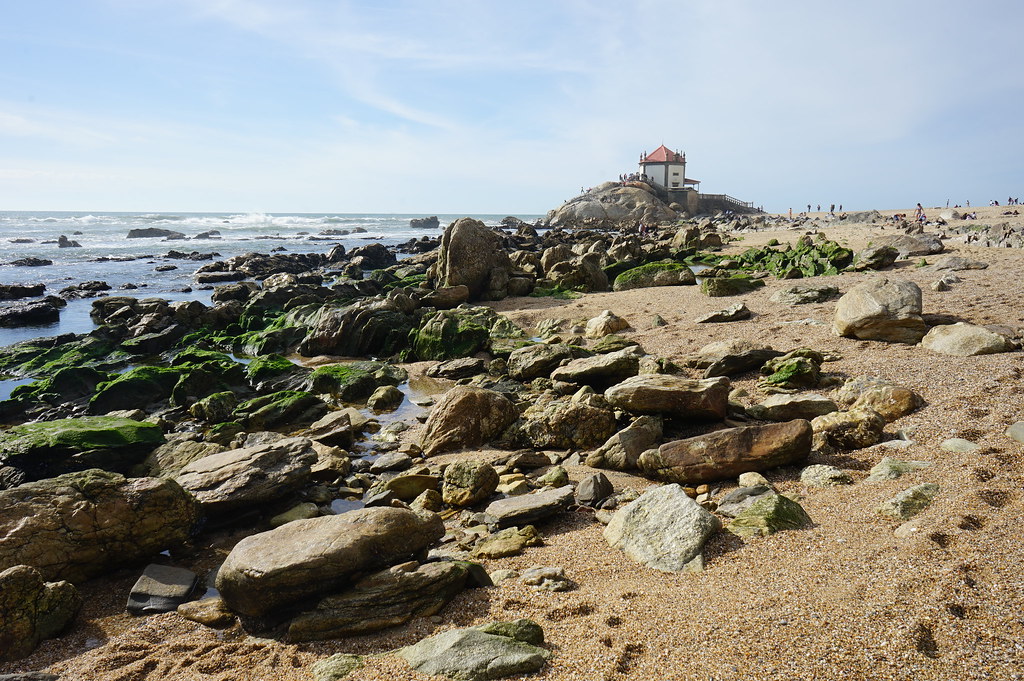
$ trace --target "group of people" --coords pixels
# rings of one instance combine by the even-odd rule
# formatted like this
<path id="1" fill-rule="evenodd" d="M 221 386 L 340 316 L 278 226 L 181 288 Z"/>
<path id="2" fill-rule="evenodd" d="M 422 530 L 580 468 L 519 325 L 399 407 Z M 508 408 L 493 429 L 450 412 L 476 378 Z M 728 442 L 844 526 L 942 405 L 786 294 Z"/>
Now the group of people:
<path id="1" fill-rule="evenodd" d="M 1005 205 L 1009 206 L 1012 205 L 1019 205 L 1019 198 L 1008 197 Z M 999 200 L 991 200 L 989 206 L 1000 206 Z"/>
<path id="2" fill-rule="evenodd" d="M 624 174 L 620 174 L 619 179 L 621 183 L 638 181 L 647 182 L 651 180 L 647 175 L 642 173 L 634 172 L 635 173 Z"/>

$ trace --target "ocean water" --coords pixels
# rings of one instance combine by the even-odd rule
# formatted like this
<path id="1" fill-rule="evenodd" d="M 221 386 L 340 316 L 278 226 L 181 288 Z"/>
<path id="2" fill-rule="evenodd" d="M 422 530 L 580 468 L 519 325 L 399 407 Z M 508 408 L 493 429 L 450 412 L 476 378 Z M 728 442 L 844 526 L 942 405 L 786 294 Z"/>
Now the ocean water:
<path id="1" fill-rule="evenodd" d="M 105 281 L 112 287 L 108 294 L 208 302 L 212 287 L 203 290 L 193 284 L 194 271 L 209 262 L 167 258 L 168 251 L 214 253 L 216 261 L 251 252 L 326 253 L 338 243 L 348 249 L 374 242 L 393 245 L 426 235 L 438 237 L 442 231 L 411 228 L 410 220 L 425 215 L 377 214 L 151 213 L 95 212 L 0 212 L 0 284 L 46 284 L 46 294 L 57 295 L 62 288 L 92 280 Z M 14 329 L 0 328 L 0 347 L 26 339 L 69 332 L 83 333 L 93 328 L 88 316 L 92 300 L 71 300 L 56 324 Z M 127 239 L 129 230 L 154 227 L 184 233 L 185 239 L 167 240 L 161 237 Z M 12 261 L 31 257 L 52 261 L 52 265 L 29 267 L 10 265 Z M 497 225 L 505 215 L 472 215 L 490 225 Z M 61 235 L 82 245 L 77 248 L 60 248 L 57 243 Z M 462 215 L 438 215 L 442 228 Z M 204 232 L 215 232 L 212 239 L 195 239 Z M 524 221 L 535 221 L 537 215 L 518 215 Z M 160 272 L 155 268 L 170 265 L 177 269 Z M 124 284 L 134 284 L 138 289 L 124 290 Z"/>

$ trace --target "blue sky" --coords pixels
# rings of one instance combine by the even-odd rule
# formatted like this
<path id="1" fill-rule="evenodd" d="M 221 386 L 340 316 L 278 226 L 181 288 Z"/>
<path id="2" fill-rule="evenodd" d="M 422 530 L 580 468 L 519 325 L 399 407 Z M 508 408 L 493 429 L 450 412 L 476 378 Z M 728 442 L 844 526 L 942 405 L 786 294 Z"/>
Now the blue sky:
<path id="1" fill-rule="evenodd" d="M 679 2 L 555 0 L 515 2 L 276 0 L 3 0 L 0 4 L 0 210 L 158 210 L 298 212 L 543 213 L 587 187 L 636 169 L 637 157 L 663 143 L 688 154 L 688 175 L 701 180 L 703 192 L 727 193 L 776 211 L 834 202 L 848 208 L 889 208 L 999 199 L 1024 194 L 1024 50 L 1020 39 L 1024 5 L 1015 0 L 814 2 L 790 0 L 686 0 Z"/>

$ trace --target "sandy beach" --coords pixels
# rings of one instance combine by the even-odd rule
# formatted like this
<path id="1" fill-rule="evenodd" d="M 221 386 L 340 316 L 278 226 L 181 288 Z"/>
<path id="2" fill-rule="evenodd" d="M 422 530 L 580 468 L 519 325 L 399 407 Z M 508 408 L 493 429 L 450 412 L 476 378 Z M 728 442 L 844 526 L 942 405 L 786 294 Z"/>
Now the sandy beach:
<path id="1" fill-rule="evenodd" d="M 545 544 L 514 557 L 483 561 L 489 571 L 559 565 L 578 586 L 564 593 L 537 591 L 514 580 L 462 593 L 438 615 L 370 636 L 295 645 L 252 637 L 240 629 L 210 630 L 172 613 L 138 618 L 124 613 L 125 598 L 139 571 L 129 568 L 81 586 L 86 605 L 70 632 L 44 643 L 28 658 L 0 665 L 0 673 L 42 669 L 67 678 L 96 681 L 187 680 L 308 680 L 312 663 L 336 652 L 376 655 L 450 628 L 527 616 L 542 625 L 552 660 L 541 672 L 524 678 L 551 681 L 762 679 L 1024 679 L 1024 548 L 1019 529 L 1024 516 L 1024 446 L 1003 434 L 1008 426 L 1024 419 L 1024 356 L 1019 352 L 969 357 L 944 356 L 919 347 L 837 337 L 830 328 L 836 301 L 794 306 L 773 303 L 769 296 L 794 282 L 768 278 L 764 288 L 737 298 L 707 298 L 695 285 L 588 294 L 577 299 L 516 298 L 488 304 L 527 330 L 552 317 L 579 323 L 610 309 L 631 324 L 622 335 L 637 341 L 648 353 L 677 361 L 714 340 L 757 339 L 783 351 L 805 346 L 837 356 L 822 371 L 838 378 L 876 375 L 917 391 L 927 405 L 885 427 L 886 437 L 913 440 L 907 449 L 879 446 L 832 455 L 814 454 L 808 463 L 832 464 L 850 472 L 854 485 L 815 489 L 799 482 L 799 467 L 778 468 L 764 474 L 780 492 L 798 495 L 814 526 L 744 541 L 724 531 L 708 541 L 704 573 L 665 574 L 635 563 L 606 543 L 593 511 L 573 511 L 539 527 Z M 1024 330 L 1020 285 L 1024 254 L 1018 249 L 981 248 L 948 240 L 945 252 L 989 263 L 987 269 L 956 272 L 963 281 L 942 292 L 929 286 L 944 274 L 932 267 L 939 255 L 900 260 L 885 274 L 908 279 L 922 287 L 925 322 L 934 325 L 961 321 Z M 790 243 L 811 230 L 856 250 L 897 231 L 877 225 L 842 226 L 811 213 L 817 224 L 745 233 L 724 247 L 731 254 L 775 240 Z M 899 523 L 876 514 L 877 504 L 922 481 L 939 484 L 942 492 L 903 538 L 893 534 Z M 359 680 L 427 680 L 394 656 L 374 656 L 348 678 Z M 931 466 L 891 482 L 864 483 L 868 470 L 886 456 L 930 462 Z M 746 321 L 699 325 L 694 319 L 742 300 L 754 314 Z M 198 567 L 212 569 L 240 537 L 224 535 L 208 550 L 184 556 Z M 747 405 L 763 400 L 753 371 L 732 379 L 732 387 L 748 390 Z M 977 207 L 978 222 L 1021 224 L 1022 217 L 1003 217 L 1004 207 Z M 643 490 L 657 483 L 625 473 L 606 472 L 616 487 Z M 431 466 L 461 458 L 495 458 L 508 453 L 490 449 L 443 455 L 429 460 Z M 852 272 L 824 279 L 844 292 L 878 272 Z M 980 446 L 967 454 L 942 450 L 941 442 L 960 437 Z M 595 471 L 580 465 L 566 467 L 575 482 Z M 718 496 L 737 486 L 735 480 L 713 485 Z M 413 442 L 423 430 L 414 426 L 402 438 Z"/>

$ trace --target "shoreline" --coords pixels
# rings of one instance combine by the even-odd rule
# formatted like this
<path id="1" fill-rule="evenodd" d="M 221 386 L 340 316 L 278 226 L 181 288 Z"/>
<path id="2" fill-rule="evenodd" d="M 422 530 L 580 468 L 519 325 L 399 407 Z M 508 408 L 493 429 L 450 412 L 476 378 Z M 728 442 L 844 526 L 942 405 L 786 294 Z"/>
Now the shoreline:
<path id="1" fill-rule="evenodd" d="M 431 633 L 490 620 L 529 617 L 541 624 L 555 657 L 530 680 L 743 678 L 898 679 L 1012 678 L 1019 673 L 1019 641 L 1024 640 L 1024 586 L 1017 575 L 1024 556 L 1017 530 L 1024 511 L 1024 447 L 1003 435 L 1006 426 L 1024 419 L 1021 352 L 965 357 L 942 356 L 919 347 L 840 338 L 830 331 L 835 301 L 794 306 L 771 302 L 770 295 L 794 282 L 767 277 L 764 288 L 733 298 L 707 298 L 693 285 L 586 294 L 575 299 L 513 298 L 485 304 L 528 330 L 553 316 L 580 323 L 610 309 L 631 323 L 622 334 L 655 355 L 678 362 L 709 342 L 734 338 L 766 341 L 781 351 L 806 346 L 840 357 L 823 365 L 825 373 L 846 378 L 873 374 L 913 389 L 925 399 L 925 406 L 885 427 L 890 443 L 901 432 L 914 443 L 904 449 L 882 446 L 829 455 L 816 452 L 808 462 L 836 465 L 853 475 L 855 485 L 812 489 L 799 482 L 799 469 L 791 466 L 764 473 L 780 492 L 796 494 L 815 525 L 745 542 L 723 532 L 707 546 L 704 573 L 664 574 L 641 565 L 608 546 L 592 513 L 566 513 L 541 527 L 545 543 L 518 556 L 482 561 L 489 570 L 559 565 L 578 586 L 564 593 L 538 592 L 511 579 L 491 588 L 465 591 L 439 613 L 439 621 L 421 617 L 395 629 L 348 639 L 291 645 L 249 636 L 237 628 L 218 632 L 184 620 L 172 613 L 135 619 L 124 613 L 123 602 L 139 571 L 130 567 L 82 585 L 87 607 L 67 635 L 43 642 L 32 656 L 0 666 L 0 673 L 46 668 L 69 679 L 310 679 L 309 664 L 335 652 L 375 653 L 416 642 Z M 1018 282 L 1024 251 L 947 242 L 945 253 L 984 260 L 989 268 L 956 273 L 963 280 L 946 291 L 932 291 L 937 256 L 901 260 L 884 272 L 851 272 L 806 280 L 837 285 L 843 294 L 859 282 L 880 275 L 906 278 L 921 286 L 925 321 L 951 323 L 955 320 L 1023 328 Z M 898 524 L 876 516 L 875 505 L 911 484 L 928 480 L 943 490 L 906 538 L 893 535 Z M 865 483 L 866 471 L 885 456 L 928 461 L 932 466 L 895 482 Z M 829 238 L 858 251 L 877 237 L 898 234 L 892 227 L 816 225 Z M 785 229 L 746 231 L 722 250 L 731 256 L 774 239 L 793 242 L 811 227 L 802 223 Z M 393 658 L 372 658 L 351 679 L 427 679 Z M 740 300 L 754 313 L 748 321 L 698 325 L 694 319 Z M 657 484 L 638 475 L 605 471 L 616 487 L 642 490 Z M 430 458 L 432 464 L 509 454 L 486 448 Z M 761 398 L 755 375 L 743 374 L 730 383 L 748 392 L 747 405 Z M 210 568 L 234 543 L 223 536 L 198 563 Z M 946 452 L 940 445 L 949 438 L 963 438 L 980 446 L 972 452 Z M 1005 207 L 977 208 L 980 222 L 998 222 Z M 564 466 L 574 483 L 595 471 L 583 465 Z M 424 430 L 415 424 L 401 437 L 412 443 Z M 734 481 L 717 484 L 723 494 L 736 486 Z M 668 324 L 654 325 L 655 313 Z M 416 376 L 426 365 L 411 365 Z"/>

